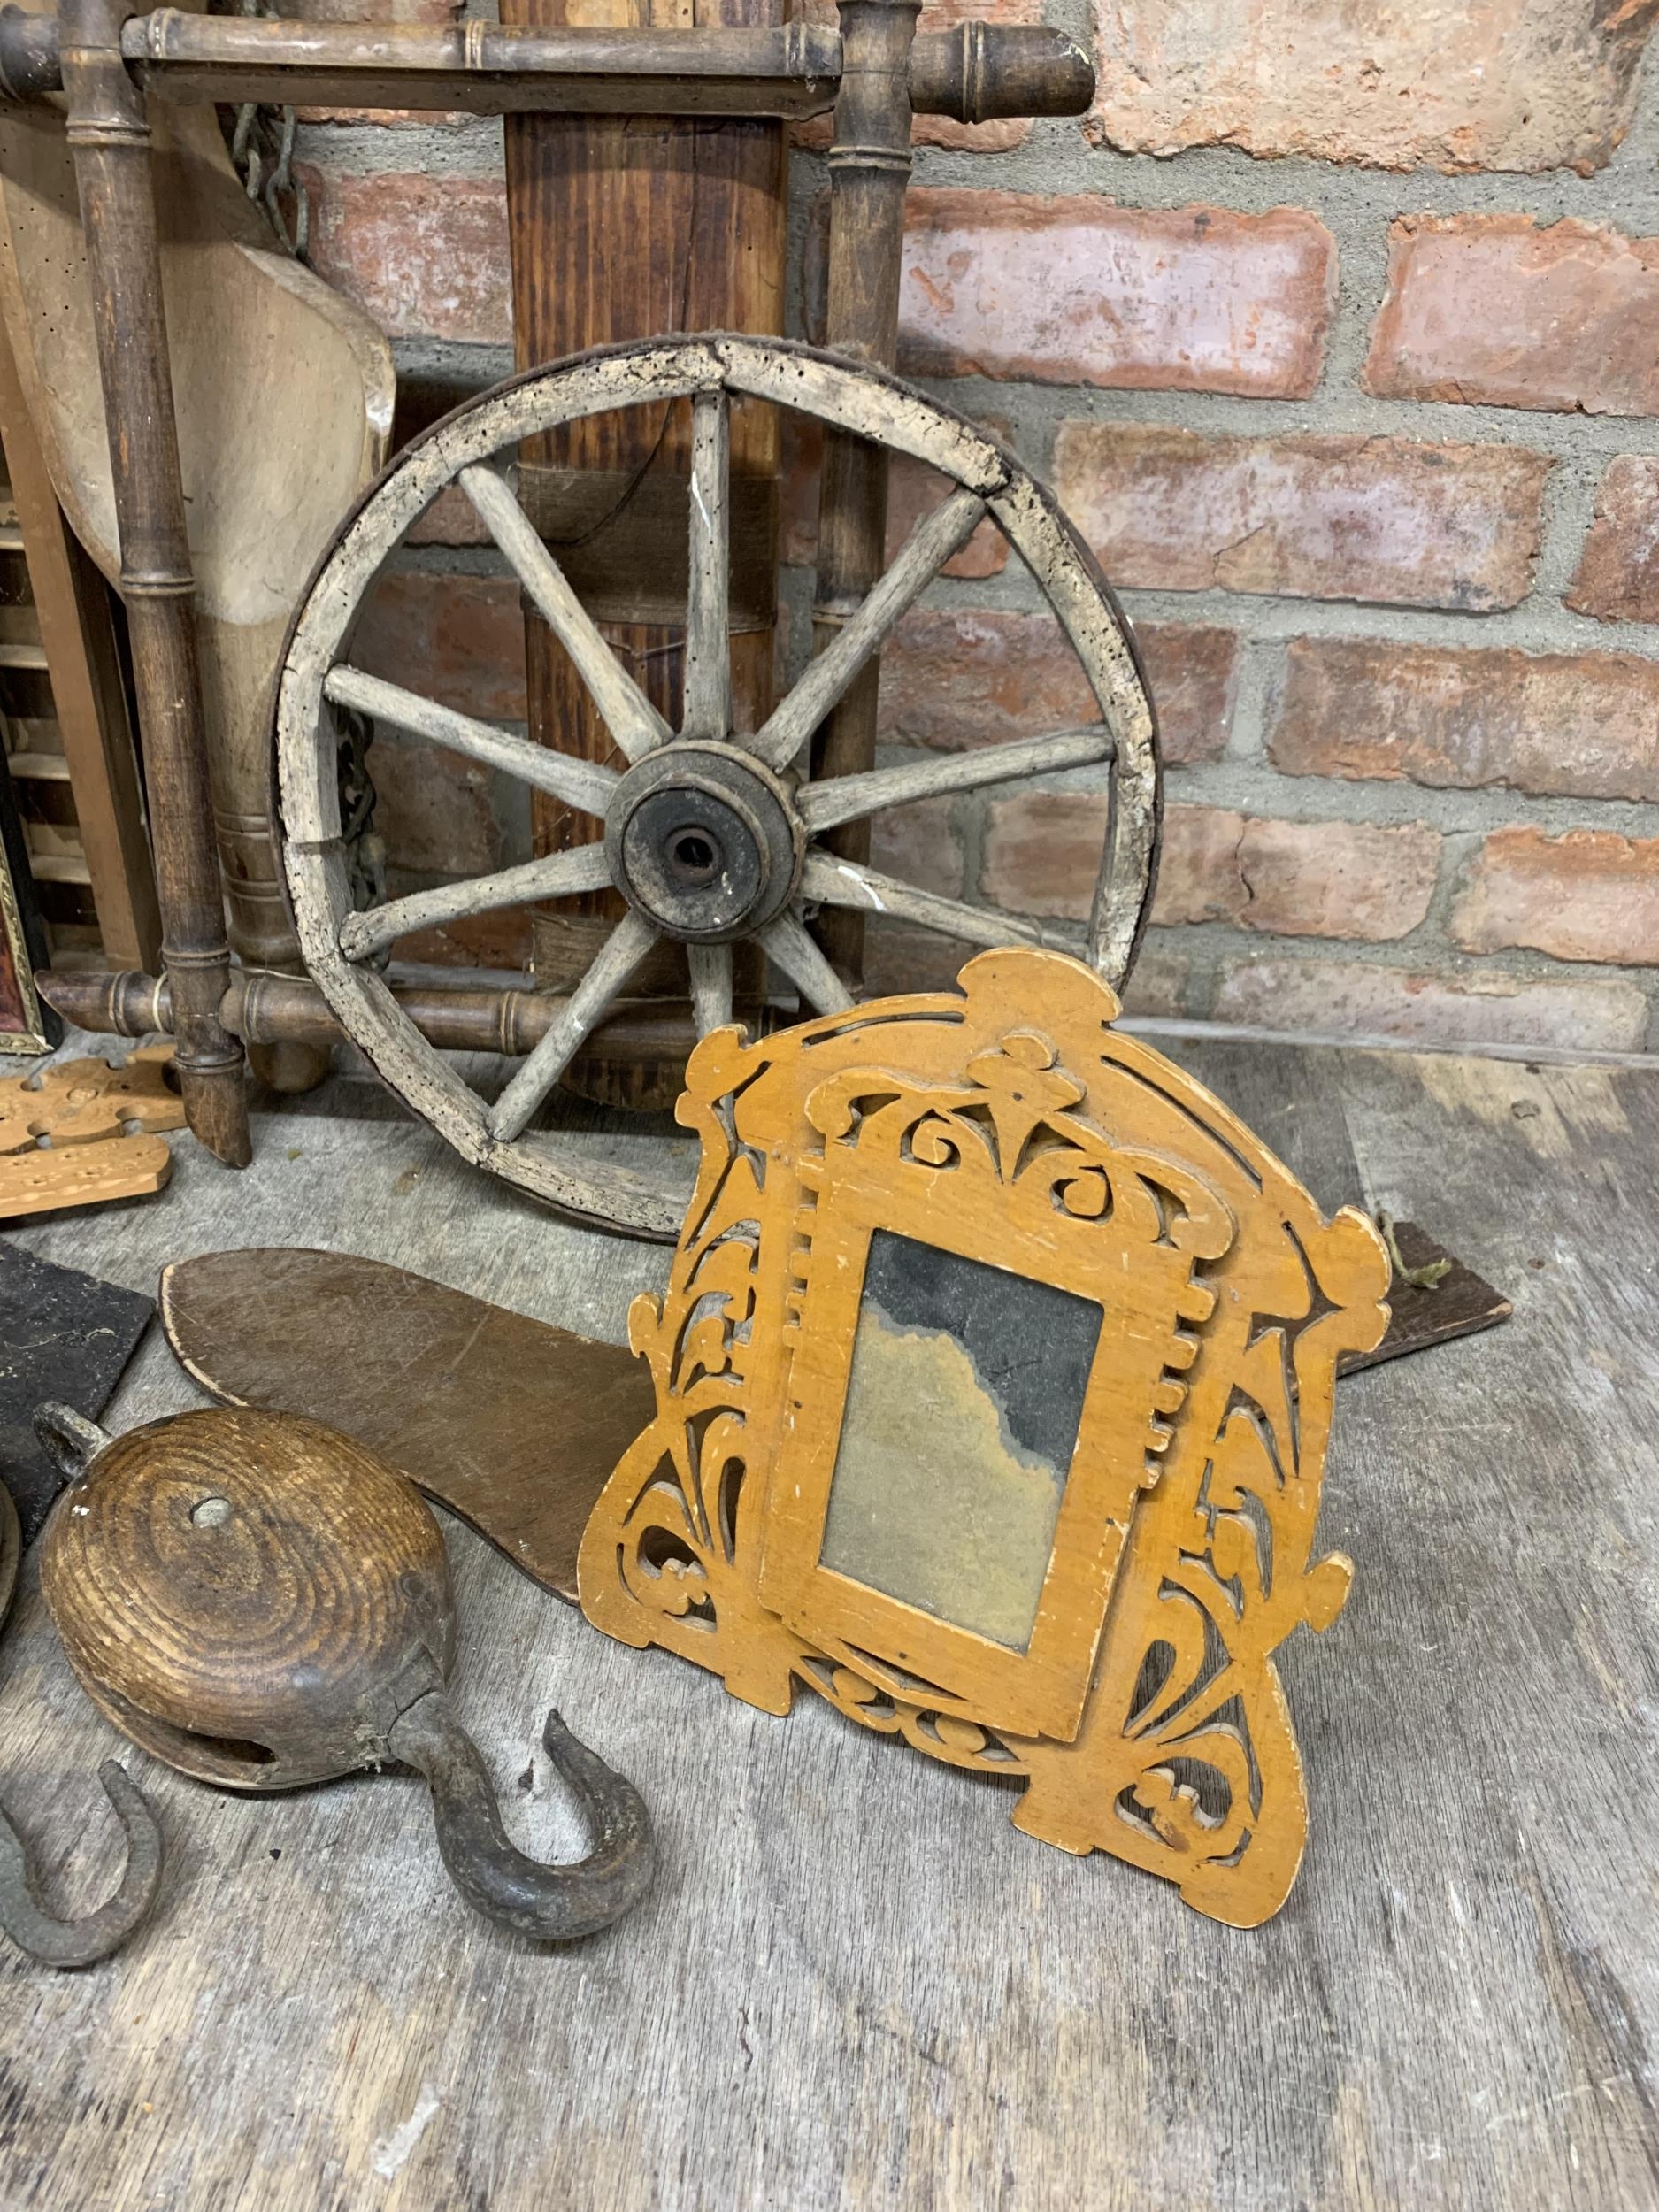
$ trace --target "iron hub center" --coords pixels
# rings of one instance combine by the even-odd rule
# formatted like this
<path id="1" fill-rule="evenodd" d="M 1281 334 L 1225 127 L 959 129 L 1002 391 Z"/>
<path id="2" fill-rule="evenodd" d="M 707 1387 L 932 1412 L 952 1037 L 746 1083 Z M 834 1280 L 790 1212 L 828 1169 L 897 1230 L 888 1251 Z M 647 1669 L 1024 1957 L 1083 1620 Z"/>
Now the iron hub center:
<path id="1" fill-rule="evenodd" d="M 606 844 L 614 880 L 633 906 L 666 933 L 687 942 L 723 942 L 754 934 L 785 907 L 798 880 L 804 840 L 786 787 L 764 765 L 733 744 L 699 740 L 666 744 L 632 766 L 620 780 L 607 818 Z"/>

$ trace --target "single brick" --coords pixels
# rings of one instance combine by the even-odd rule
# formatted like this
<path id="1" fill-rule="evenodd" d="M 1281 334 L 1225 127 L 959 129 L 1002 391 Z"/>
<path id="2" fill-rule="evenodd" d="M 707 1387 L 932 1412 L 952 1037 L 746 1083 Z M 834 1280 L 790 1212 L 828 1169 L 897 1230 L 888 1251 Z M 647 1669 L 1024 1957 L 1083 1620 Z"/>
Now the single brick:
<path id="1" fill-rule="evenodd" d="M 910 925 L 872 916 L 867 918 L 864 972 L 867 994 L 872 996 L 904 991 L 931 991 L 954 988 L 960 971 L 974 955 L 974 947 Z M 1173 1018 L 1185 1012 L 1192 962 L 1189 953 L 1169 949 L 1154 931 L 1145 942 L 1122 995 L 1125 1012 L 1134 1015 Z"/>
<path id="2" fill-rule="evenodd" d="M 1264 932 L 1385 941 L 1402 937 L 1423 922 L 1434 890 L 1441 839 L 1421 824 L 1392 827 L 1329 821 L 1302 823 L 1248 817 L 1225 809 L 1173 804 L 1166 808 L 1153 921 L 1163 926 L 1220 921 Z M 980 883 L 988 898 L 1013 910 L 1080 920 L 1088 912 L 1105 826 L 1104 798 L 1026 792 L 990 803 Z"/>
<path id="3" fill-rule="evenodd" d="M 979 888 L 986 901 L 1011 911 L 1078 921 L 1087 920 L 1092 906 L 1106 833 L 1108 803 L 1103 794 L 1027 793 L 991 802 L 987 810 Z"/>
<path id="4" fill-rule="evenodd" d="M 1124 1011 L 1130 1016 L 1174 1018 L 1186 1012 L 1192 964 L 1190 954 L 1171 949 L 1161 940 L 1161 933 L 1152 932 L 1143 942 L 1139 956 L 1120 994 Z"/>
<path id="5" fill-rule="evenodd" d="M 1611 8 L 1602 0 L 1420 0 L 1409 8 L 1379 8 L 1371 0 L 1340 0 L 1316 7 L 1293 0 L 1096 0 L 1098 92 L 1089 134 L 1121 150 L 1171 155 L 1195 146 L 1233 145 L 1259 157 L 1296 155 L 1397 169 L 1592 170 L 1607 163 L 1631 120 L 1635 73 L 1654 16 L 1647 4 Z"/>
<path id="6" fill-rule="evenodd" d="M 1229 810 L 1192 805 L 1169 805 L 1164 808 L 1153 921 L 1163 926 L 1241 919 L 1251 895 L 1241 866 L 1241 848 L 1247 827 L 1246 817 Z M 995 835 L 1004 826 L 996 823 L 986 841 L 987 861 L 996 849 Z M 1010 801 L 1006 824 L 1016 826 L 1015 801 Z"/>
<path id="7" fill-rule="evenodd" d="M 1273 765 L 1288 774 L 1415 781 L 1432 787 L 1509 787 L 1539 795 L 1659 802 L 1659 664 L 1630 653 L 1531 654 L 1509 648 L 1459 649 L 1374 638 L 1310 639 L 1294 641 L 1267 749 Z"/>
<path id="8" fill-rule="evenodd" d="M 1569 218 L 1542 228 L 1527 214 L 1505 213 L 1453 217 L 1411 216 L 1391 227 L 1388 285 L 1363 376 L 1366 389 L 1383 396 L 1621 415 L 1659 413 L 1659 238 L 1635 239 Z"/>
<path id="9" fill-rule="evenodd" d="M 1101 714 L 1075 654 L 1055 618 L 1046 615 L 926 607 L 914 611 L 901 622 L 882 662 L 881 707 L 884 736 L 944 749 L 957 749 L 1095 724 Z M 1224 628 L 1155 622 L 1135 631 L 1158 716 L 1164 757 L 1173 764 L 1217 759 L 1225 747 L 1239 661 L 1238 634 Z"/>
<path id="10" fill-rule="evenodd" d="M 501 864 L 501 833 L 491 806 L 491 770 L 438 746 L 376 743 L 372 752 L 372 771 L 376 795 L 374 828 L 385 841 L 389 866 L 426 874 L 484 874 Z"/>
<path id="11" fill-rule="evenodd" d="M 1310 822 L 1257 818 L 1247 821 L 1237 863 L 1248 895 L 1239 919 L 1244 926 L 1266 933 L 1390 942 L 1406 935 L 1425 920 L 1435 889 L 1442 839 L 1423 824 L 1384 826 L 1330 820 Z"/>
<path id="12" fill-rule="evenodd" d="M 1647 999 L 1637 985 L 1619 980 L 1529 979 L 1462 967 L 1448 974 L 1351 961 L 1263 956 L 1225 963 L 1212 1008 L 1217 1019 L 1283 1032 L 1390 1038 L 1428 1044 L 1550 1046 L 1573 1050 L 1634 1050 L 1642 1047 L 1648 1017 Z"/>
<path id="13" fill-rule="evenodd" d="M 429 336 L 476 343 L 503 343 L 512 339 L 511 294 L 504 186 L 499 179 L 399 173 L 357 175 L 306 164 L 300 170 L 311 200 L 311 260 L 318 273 L 356 303 L 390 336 Z"/>
<path id="14" fill-rule="evenodd" d="M 1007 379 L 1147 389 L 1202 390 L 1271 397 L 1306 397 L 1317 387 L 1334 299 L 1335 250 L 1331 235 L 1312 214 L 1286 207 L 1256 215 L 1204 207 L 1163 210 L 1119 208 L 1093 196 L 1050 198 L 1003 192 L 917 189 L 908 197 L 898 364 L 906 373 Z"/>
<path id="15" fill-rule="evenodd" d="M 1626 621 L 1659 622 L 1659 456 L 1623 454 L 1610 459 L 1598 489 L 1594 518 L 1585 541 L 1578 566 L 1564 595 L 1566 605 L 1605 622 Z"/>
<path id="16" fill-rule="evenodd" d="M 407 532 L 405 542 L 411 545 L 487 546 L 493 542 L 487 528 L 463 489 L 454 483 L 444 489 Z"/>
<path id="17" fill-rule="evenodd" d="M 872 865 L 916 887 L 954 898 L 962 895 L 964 879 L 963 855 L 950 819 L 955 799 L 945 795 L 884 810 L 872 820 Z"/>
<path id="18" fill-rule="evenodd" d="M 973 948 L 938 933 L 872 914 L 865 924 L 864 989 L 871 997 L 902 992 L 948 990 L 955 987 L 958 972 L 973 953 Z"/>
<path id="19" fill-rule="evenodd" d="M 1493 833 L 1484 840 L 1454 909 L 1451 927 L 1455 942 L 1470 952 L 1531 948 L 1563 959 L 1633 965 L 1659 964 L 1659 838 L 1632 839 L 1608 832 L 1578 829 L 1553 838 L 1535 827 L 1517 826 Z"/>
<path id="20" fill-rule="evenodd" d="M 407 570 L 393 572 L 380 580 L 362 617 L 352 650 L 355 664 L 454 708 L 487 719 L 522 721 L 526 712 L 523 623 L 518 587 L 511 579 Z"/>
<path id="21" fill-rule="evenodd" d="M 526 910 L 514 908 L 464 918 L 439 927 L 425 930 L 397 941 L 394 956 L 400 960 L 433 965 L 487 968 L 511 971 L 528 967 L 532 956 L 531 918 Z"/>
<path id="22" fill-rule="evenodd" d="M 1141 622 L 1135 626 L 1135 635 L 1156 716 L 1162 758 L 1167 764 L 1187 764 L 1219 759 L 1227 744 L 1241 654 L 1240 634 L 1224 627 L 1167 622 Z"/>
<path id="23" fill-rule="evenodd" d="M 783 412 L 780 527 L 780 557 L 785 565 L 811 565 L 816 559 L 823 427 L 817 419 L 789 410 Z M 890 457 L 886 557 L 892 560 L 918 521 L 939 503 L 952 488 L 940 472 L 903 454 Z M 1009 557 L 1008 542 L 988 517 L 940 572 L 948 577 L 979 580 L 1002 572 Z M 1006 438 L 1010 426 L 1003 418 L 987 418 L 985 427 Z"/>
<path id="24" fill-rule="evenodd" d="M 1542 528 L 1542 495 L 1552 459 L 1523 448 L 1430 443 L 1369 436 L 1212 437 L 1164 425 L 1071 421 L 1061 424 L 1055 449 L 1056 489 L 1114 582 L 1124 586 L 1361 600 L 1484 611 L 1515 604 L 1529 589 Z"/>

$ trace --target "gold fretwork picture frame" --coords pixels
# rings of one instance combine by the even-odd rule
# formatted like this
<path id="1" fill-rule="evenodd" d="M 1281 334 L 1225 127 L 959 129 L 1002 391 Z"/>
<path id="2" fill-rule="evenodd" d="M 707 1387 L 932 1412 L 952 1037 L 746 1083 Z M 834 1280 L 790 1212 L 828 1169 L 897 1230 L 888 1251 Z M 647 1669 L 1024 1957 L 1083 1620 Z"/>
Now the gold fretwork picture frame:
<path id="1" fill-rule="evenodd" d="M 701 1167 L 664 1297 L 635 1300 L 630 1340 L 651 1367 L 657 1413 L 601 1494 L 580 1550 L 580 1602 L 592 1623 L 631 1646 L 663 1646 L 721 1675 L 731 1694 L 781 1716 L 803 1682 L 853 1719 L 956 1765 L 1025 1781 L 1012 1817 L 1026 1832 L 1078 1854 L 1099 1848 L 1171 1878 L 1201 1911 L 1248 1927 L 1282 1905 L 1302 1860 L 1307 1816 L 1300 1761 L 1272 1653 L 1301 1622 L 1325 1628 L 1346 1598 L 1352 1564 L 1314 1546 L 1338 1356 L 1374 1347 L 1386 1325 L 1387 1260 L 1372 1224 L 1352 1208 L 1327 1220 L 1286 1167 L 1213 1095 L 1156 1051 L 1116 1031 L 1117 999 L 1091 969 L 1058 953 L 1022 949 L 983 954 L 962 971 L 960 993 L 889 998 L 749 1044 L 729 1028 L 698 1046 L 678 1114 L 701 1137 Z"/>

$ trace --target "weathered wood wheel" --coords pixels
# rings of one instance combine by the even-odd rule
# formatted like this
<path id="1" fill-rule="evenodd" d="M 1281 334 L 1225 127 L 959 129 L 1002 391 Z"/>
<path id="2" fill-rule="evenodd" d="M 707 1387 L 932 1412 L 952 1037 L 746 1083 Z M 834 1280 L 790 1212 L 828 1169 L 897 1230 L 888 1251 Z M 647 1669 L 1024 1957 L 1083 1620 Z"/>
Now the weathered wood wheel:
<path id="1" fill-rule="evenodd" d="M 1149 900 L 1157 836 L 1159 778 L 1152 713 L 1128 632 L 1096 564 L 1048 491 L 987 433 L 891 375 L 788 342 L 721 335 L 663 339 L 597 351 L 526 373 L 457 411 L 403 452 L 344 526 L 299 612 L 284 665 L 278 707 L 278 757 L 286 873 L 304 959 L 344 1028 L 394 1091 L 468 1158 L 570 1214 L 630 1233 L 672 1238 L 685 1193 L 568 1156 L 531 1122 L 579 1048 L 659 940 L 685 944 L 696 1029 L 703 1035 L 732 1018 L 733 942 L 755 937 L 815 1012 L 841 1013 L 853 1002 L 805 925 L 819 905 L 900 917 L 977 947 L 1062 941 L 1031 924 L 926 892 L 826 852 L 815 841 L 832 827 L 918 798 L 1110 761 L 1113 802 L 1085 951 L 1114 986 L 1131 967 Z M 728 408 L 743 396 L 791 407 L 933 466 L 954 485 L 757 732 L 733 730 L 728 639 Z M 902 616 L 988 513 L 1036 579 L 1075 650 L 1102 710 L 1103 725 L 813 783 L 801 771 L 812 733 Z M 689 586 L 681 728 L 672 731 L 621 666 L 522 509 L 500 462 L 525 439 L 591 414 L 682 398 L 692 401 Z M 457 482 L 586 684 L 627 766 L 620 771 L 555 752 L 354 668 L 347 657 L 355 621 L 383 565 L 419 515 Z M 379 726 L 471 757 L 603 820 L 603 839 L 489 875 L 354 911 L 340 806 L 334 706 L 369 714 Z M 401 936 L 466 915 L 607 887 L 623 893 L 627 910 L 544 1035 L 492 1104 L 471 1089 L 403 1012 L 371 962 Z"/>

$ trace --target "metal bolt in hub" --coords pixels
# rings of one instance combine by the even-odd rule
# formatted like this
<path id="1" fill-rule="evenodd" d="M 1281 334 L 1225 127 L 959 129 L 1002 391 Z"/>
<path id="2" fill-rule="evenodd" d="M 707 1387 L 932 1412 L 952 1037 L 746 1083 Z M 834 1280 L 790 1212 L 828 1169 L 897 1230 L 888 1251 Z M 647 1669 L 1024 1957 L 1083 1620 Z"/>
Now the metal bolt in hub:
<path id="1" fill-rule="evenodd" d="M 763 764 L 733 746 L 710 741 L 681 741 L 650 753 L 623 776 L 607 816 L 606 843 L 614 880 L 634 906 L 662 929 L 686 942 L 720 942 L 754 933 L 782 910 L 797 885 L 804 840 L 785 786 Z"/>

